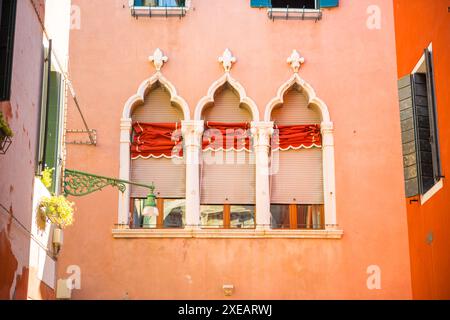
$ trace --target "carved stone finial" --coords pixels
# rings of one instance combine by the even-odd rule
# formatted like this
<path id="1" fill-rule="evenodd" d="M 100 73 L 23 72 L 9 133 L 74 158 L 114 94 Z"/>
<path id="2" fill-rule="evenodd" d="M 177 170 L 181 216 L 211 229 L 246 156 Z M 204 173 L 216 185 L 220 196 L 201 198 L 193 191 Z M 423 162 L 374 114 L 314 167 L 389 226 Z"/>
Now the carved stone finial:
<path id="1" fill-rule="evenodd" d="M 227 48 L 221 57 L 219 57 L 218 61 L 222 64 L 225 71 L 225 72 L 229 72 L 231 70 L 233 63 L 235 63 L 237 60 L 232 54 L 230 50 Z"/>
<path id="2" fill-rule="evenodd" d="M 293 50 L 292 54 L 291 55 L 287 60 L 287 63 L 289 63 L 294 72 L 297 73 L 299 70 L 301 66 L 301 65 L 305 63 L 305 61 L 304 57 L 300 56 L 299 52 L 297 50 Z"/>
<path id="3" fill-rule="evenodd" d="M 157 48 L 153 54 L 153 55 L 149 57 L 149 61 L 153 63 L 157 71 L 160 71 L 164 64 L 164 63 L 168 61 L 168 57 L 164 55 L 162 51 L 158 48 Z"/>

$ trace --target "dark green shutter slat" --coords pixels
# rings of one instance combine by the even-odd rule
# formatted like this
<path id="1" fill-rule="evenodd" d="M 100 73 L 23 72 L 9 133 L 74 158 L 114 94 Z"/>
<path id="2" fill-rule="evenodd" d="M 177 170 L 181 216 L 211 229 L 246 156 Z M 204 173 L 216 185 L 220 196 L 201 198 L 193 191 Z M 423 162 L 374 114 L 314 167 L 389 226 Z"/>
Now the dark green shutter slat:
<path id="1" fill-rule="evenodd" d="M 441 174 L 441 170 L 439 148 L 439 140 L 437 124 L 437 120 L 436 99 L 435 95 L 434 72 L 434 68 L 432 54 L 428 49 L 425 49 L 424 56 L 425 54 L 426 67 L 427 71 L 426 78 L 426 85 L 428 93 L 428 109 L 430 132 L 430 144 L 432 154 L 432 158 L 433 172 L 434 182 L 437 182 L 440 178 Z"/>
<path id="2" fill-rule="evenodd" d="M 320 7 L 323 8 L 335 7 L 339 6 L 339 0 L 320 0 Z"/>
<path id="3" fill-rule="evenodd" d="M 10 98 L 12 71 L 14 47 L 15 24 L 16 20 L 16 12 L 17 0 L 10 0 L 6 1 L 0 1 L 1 8 L 0 13 L 0 85 L 0 101 L 10 100 Z"/>
<path id="4" fill-rule="evenodd" d="M 52 71 L 50 76 L 49 93 L 49 100 L 47 122 L 47 139 L 45 151 L 45 163 L 46 167 L 51 168 L 55 168 L 58 164 L 59 129 L 60 108 L 61 92 L 61 76 L 59 73 Z"/>
<path id="5" fill-rule="evenodd" d="M 270 7 L 271 5 L 271 0 L 252 0 L 250 1 L 251 7 Z"/>

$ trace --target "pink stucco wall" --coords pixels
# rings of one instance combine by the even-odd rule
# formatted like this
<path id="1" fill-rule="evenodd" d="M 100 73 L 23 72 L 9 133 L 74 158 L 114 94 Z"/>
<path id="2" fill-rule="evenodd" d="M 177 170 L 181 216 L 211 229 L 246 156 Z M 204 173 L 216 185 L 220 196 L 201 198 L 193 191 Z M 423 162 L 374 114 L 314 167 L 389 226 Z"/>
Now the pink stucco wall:
<path id="1" fill-rule="evenodd" d="M 11 298 L 20 299 L 48 297 L 47 293 L 42 294 L 38 292 L 28 293 L 28 284 L 29 278 L 36 282 L 34 272 L 29 271 L 29 264 L 32 216 L 33 193 L 35 174 L 35 163 L 41 93 L 42 45 L 42 31 L 36 14 L 30 1 L 17 1 L 17 16 L 16 21 L 12 79 L 11 98 L 10 102 L 2 102 L 0 107 L 14 133 L 13 142 L 6 155 L 0 155 L 0 269 L 0 299 L 7 299 Z M 44 1 L 34 1 L 42 17 L 44 17 Z"/>
<path id="2" fill-rule="evenodd" d="M 130 298 L 223 298 L 222 285 L 229 283 L 236 285 L 235 299 L 248 298 L 344 298 L 411 298 L 411 290 L 406 213 L 404 201 L 400 130 L 396 83 L 396 68 L 393 11 L 391 0 L 342 0 L 339 8 L 325 10 L 323 21 L 269 21 L 265 10 L 251 9 L 248 0 L 192 0 L 194 8 L 183 18 L 131 18 L 127 1 L 77 0 L 73 2 L 81 8 L 81 30 L 72 30 L 70 48 L 70 73 L 85 115 L 91 127 L 98 130 L 98 146 L 68 146 L 67 167 L 115 177 L 119 174 L 119 124 L 125 101 L 135 93 L 140 83 L 155 72 L 146 59 L 159 46 L 170 58 L 162 73 L 177 87 L 178 92 L 188 103 L 192 112 L 211 84 L 224 73 L 216 59 L 228 46 L 238 59 L 231 73 L 245 88 L 249 97 L 255 100 L 263 117 L 265 105 L 274 97 L 279 86 L 289 78 L 292 72 L 285 61 L 293 49 L 299 50 L 307 60 L 299 74 L 314 87 L 318 96 L 328 104 L 335 129 L 337 220 L 345 234 L 342 240 L 261 239 L 257 240 L 217 239 L 188 240 L 172 239 L 113 240 L 111 230 L 117 221 L 117 191 L 109 189 L 76 200 L 77 209 L 75 225 L 66 230 L 63 252 L 59 262 L 59 276 L 64 278 L 67 265 L 79 265 L 82 272 L 82 289 L 73 291 L 74 297 L 83 299 L 102 298 L 122 299 L 127 292 Z M 380 290 L 368 290 L 366 267 L 376 264 L 381 268 L 382 286 Z M 378 5 L 381 10 L 381 30 L 372 30 L 366 27 L 368 5 Z M 82 125 L 73 105 L 69 105 L 68 129 L 81 129 Z"/>

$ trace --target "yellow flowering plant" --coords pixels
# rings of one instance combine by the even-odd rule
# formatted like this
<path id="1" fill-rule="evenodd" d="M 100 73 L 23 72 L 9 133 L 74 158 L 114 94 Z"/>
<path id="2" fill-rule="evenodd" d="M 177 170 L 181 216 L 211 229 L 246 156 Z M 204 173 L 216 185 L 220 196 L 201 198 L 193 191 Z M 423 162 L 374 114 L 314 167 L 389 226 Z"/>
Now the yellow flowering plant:
<path id="1" fill-rule="evenodd" d="M 53 176 L 54 168 L 46 168 L 42 173 L 41 181 L 47 189 L 50 189 L 52 187 L 53 181 Z"/>
<path id="2" fill-rule="evenodd" d="M 39 212 L 38 216 L 40 221 L 38 224 L 39 229 L 44 230 L 45 228 L 46 221 L 49 221 L 61 228 L 64 228 L 73 224 L 74 220 L 73 216 L 74 212 L 74 203 L 67 200 L 65 196 L 52 196 L 50 197 L 43 197 L 39 204 Z"/>

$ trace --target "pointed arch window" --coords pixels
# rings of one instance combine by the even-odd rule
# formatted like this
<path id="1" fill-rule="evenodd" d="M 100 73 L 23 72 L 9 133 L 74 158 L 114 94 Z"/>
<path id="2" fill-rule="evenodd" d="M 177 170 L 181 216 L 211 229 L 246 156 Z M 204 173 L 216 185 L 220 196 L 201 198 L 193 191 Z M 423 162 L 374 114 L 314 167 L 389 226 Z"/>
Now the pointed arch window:
<path id="1" fill-rule="evenodd" d="M 144 102 L 136 106 L 131 113 L 132 124 L 131 145 L 131 160 L 130 177 L 132 181 L 146 184 L 154 182 L 156 187 L 157 204 L 160 212 L 159 217 L 146 217 L 142 216 L 143 204 L 148 192 L 146 188 L 136 187 L 131 187 L 131 225 L 135 228 L 182 228 L 185 224 L 185 166 L 183 158 L 181 127 L 181 121 L 184 120 L 182 110 L 176 105 L 172 104 L 170 93 L 160 82 L 155 82 L 145 93 Z"/>
<path id="2" fill-rule="evenodd" d="M 254 154 L 252 149 L 250 129 L 253 118 L 248 106 L 242 105 L 239 93 L 227 82 L 215 92 L 214 99 L 203 110 L 201 117 L 205 124 L 202 147 L 202 160 L 200 169 L 201 201 L 201 227 L 224 228 L 255 228 L 255 169 Z"/>
<path id="3" fill-rule="evenodd" d="M 309 105 L 308 100 L 298 85 L 295 85 L 286 92 L 282 103 L 272 110 L 271 119 L 275 125 L 275 133 L 273 137 L 271 156 L 271 173 L 270 177 L 271 203 L 271 228 L 306 229 L 323 229 L 325 224 L 324 213 L 322 142 L 320 130 L 321 116 L 319 111 Z"/>

